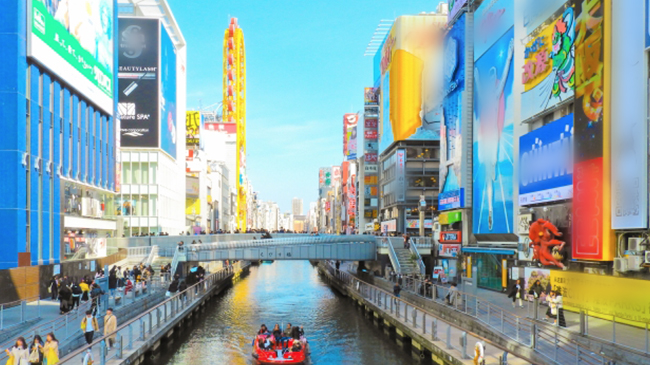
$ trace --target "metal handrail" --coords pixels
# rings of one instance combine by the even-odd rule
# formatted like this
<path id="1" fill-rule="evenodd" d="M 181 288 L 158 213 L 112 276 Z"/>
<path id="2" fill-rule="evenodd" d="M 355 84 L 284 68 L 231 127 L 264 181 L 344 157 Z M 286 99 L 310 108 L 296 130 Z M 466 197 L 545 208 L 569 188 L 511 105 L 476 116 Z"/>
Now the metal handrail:
<path id="1" fill-rule="evenodd" d="M 415 240 L 411 240 L 409 245 L 409 249 L 412 255 L 415 255 L 416 265 L 417 263 L 420 273 L 420 274 L 424 275 L 426 271 L 422 258 L 417 248 L 417 245 Z"/>
<path id="2" fill-rule="evenodd" d="M 144 264 L 147 266 L 152 265 L 158 255 L 159 248 L 157 245 L 153 245 L 151 249 L 149 254 L 145 260 L 144 259 Z"/>
<path id="3" fill-rule="evenodd" d="M 451 308 L 456 311 L 474 318 L 486 324 L 498 333 L 526 346 L 532 346 L 536 343 L 532 338 L 535 334 L 535 339 L 539 339 L 541 335 L 553 336 L 556 341 L 553 345 L 561 345 L 568 348 L 572 347 L 576 350 L 570 354 L 574 357 L 581 357 L 600 356 L 594 364 L 604 364 L 614 360 L 603 354 L 593 355 L 591 350 L 565 336 L 541 328 L 531 319 L 514 314 L 477 296 L 431 283 L 426 283 L 420 279 L 404 278 L 404 289 L 422 297 L 419 289 L 423 289 L 425 298 L 430 299 L 435 303 L 439 304 L 439 298 L 444 301 L 448 294 L 452 294 L 456 296 Z M 515 325 L 514 335 L 506 324 Z M 543 355 L 554 361 L 555 354 L 552 358 L 541 350 Z"/>
<path id="4" fill-rule="evenodd" d="M 400 263 L 393 246 L 391 240 L 387 238 L 383 238 L 387 244 L 389 251 L 389 258 L 393 266 L 395 272 L 401 274 L 401 267 Z"/>
<path id="5" fill-rule="evenodd" d="M 171 277 L 173 278 L 176 272 L 178 264 L 180 260 L 180 246 L 179 246 L 175 248 L 175 249 L 173 257 L 171 264 L 170 273 Z"/>
<path id="6" fill-rule="evenodd" d="M 149 333 L 152 334 L 152 321 L 153 317 L 152 313 L 156 312 L 159 315 L 161 309 L 165 309 L 163 323 L 167 323 L 167 319 L 172 319 L 186 308 L 187 305 L 186 300 L 189 296 L 191 302 L 201 297 L 197 294 L 200 288 L 208 283 L 212 284 L 232 273 L 241 270 L 250 265 L 250 263 L 240 261 L 231 266 L 227 266 L 208 276 L 204 280 L 189 287 L 185 290 L 174 295 L 132 319 L 121 325 L 113 332 L 102 336 L 95 340 L 89 345 L 84 345 L 78 349 L 73 351 L 61 359 L 59 364 L 67 363 L 90 348 L 95 346 L 101 344 L 99 347 L 103 358 L 98 362 L 104 365 L 109 358 L 116 357 L 121 358 L 122 354 L 122 345 L 123 337 L 119 334 L 118 347 L 116 352 L 107 359 L 106 340 L 111 337 L 118 335 L 121 330 L 129 329 L 130 336 L 128 347 L 133 345 L 132 330 L 132 325 L 139 322 L 142 339 L 146 336 L 146 332 L 143 322 L 147 316 L 149 319 Z M 168 303 L 172 309 L 171 317 L 167 316 Z M 160 315 L 158 318 L 158 327 L 160 324 Z M 178 305 L 183 305 L 180 309 Z"/>
<path id="7" fill-rule="evenodd" d="M 408 302 L 402 298 L 394 296 L 393 294 L 385 290 L 356 278 L 355 276 L 340 270 L 336 270 L 328 261 L 325 266 L 331 274 L 339 277 L 350 289 L 360 293 L 367 299 L 365 288 L 370 288 L 370 302 L 376 295 L 383 296 L 383 302 L 387 304 L 389 300 L 391 304 L 391 315 L 392 313 L 392 303 L 397 304 L 395 312 L 400 319 L 400 308 L 404 308 L 404 314 L 410 306 L 415 311 L 412 319 L 404 318 L 406 324 L 414 324 L 418 328 L 417 320 L 418 316 L 418 312 L 422 314 L 419 318 L 425 318 L 428 316 L 435 319 L 435 323 L 441 322 L 462 332 L 470 335 L 495 347 L 505 352 L 509 352 L 505 348 L 477 334 L 455 324 L 446 321 L 423 308 Z M 461 352 L 463 358 L 467 358 L 466 347 L 460 349 L 453 346 L 449 337 L 449 331 L 447 331 L 447 344 L 448 348 L 452 347 Z M 433 328 L 432 338 L 435 340 L 442 340 L 437 337 L 436 324 Z M 359 285 L 355 288 L 355 283 Z M 532 363 L 529 359 L 524 359 L 526 360 Z"/>

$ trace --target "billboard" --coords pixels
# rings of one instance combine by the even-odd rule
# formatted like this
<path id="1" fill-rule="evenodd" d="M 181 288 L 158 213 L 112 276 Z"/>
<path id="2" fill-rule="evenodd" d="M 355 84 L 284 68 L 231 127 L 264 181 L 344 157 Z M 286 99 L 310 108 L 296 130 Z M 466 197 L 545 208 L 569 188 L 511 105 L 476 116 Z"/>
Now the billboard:
<path id="1" fill-rule="evenodd" d="M 610 136 L 608 108 L 608 92 L 604 82 L 606 65 L 605 58 L 608 33 L 604 28 L 610 26 L 607 12 L 604 8 L 610 6 L 609 1 L 595 0 L 588 3 L 575 3 L 576 33 L 575 49 L 576 67 L 574 113 L 574 156 L 573 229 L 572 258 L 577 259 L 612 261 L 615 251 L 615 245 L 611 227 L 611 215 L 603 213 L 609 211 L 611 202 L 610 197 L 610 185 L 608 180 L 610 160 L 608 149 Z"/>
<path id="2" fill-rule="evenodd" d="M 451 21 L 456 15 L 465 5 L 468 1 L 469 0 L 449 0 L 448 5 L 449 10 L 448 17 L 448 21 Z"/>
<path id="3" fill-rule="evenodd" d="M 203 119 L 201 113 L 198 111 L 186 111 L 186 146 L 198 146 L 200 139 L 200 135 L 203 123 Z"/>
<path id="4" fill-rule="evenodd" d="M 395 141 L 410 139 L 429 140 L 440 140 L 440 113 L 442 80 L 441 75 L 443 38 L 447 20 L 445 16 L 429 15 L 418 16 L 399 16 L 393 25 L 380 51 L 381 55 L 380 67 L 381 73 L 381 121 L 379 135 L 379 152 L 381 153 Z"/>
<path id="5" fill-rule="evenodd" d="M 332 166 L 330 169 L 331 181 L 331 185 L 337 186 L 341 186 L 341 177 L 342 179 L 341 172 L 341 166 Z"/>
<path id="6" fill-rule="evenodd" d="M 474 60 L 477 60 L 500 39 L 505 33 L 510 31 L 514 23 L 514 0 L 495 0 L 491 1 L 483 1 L 474 14 Z"/>
<path id="7" fill-rule="evenodd" d="M 573 114 L 570 114 L 531 132 L 521 136 L 519 140 L 519 205 L 523 206 L 561 200 L 571 199 L 573 195 Z"/>
<path id="8" fill-rule="evenodd" d="M 27 50 L 28 55 L 60 77 L 109 115 L 113 115 L 114 81 L 114 26 L 115 12 L 113 0 L 78 0 L 74 2 L 60 1 L 33 0 L 28 2 Z"/>
<path id="9" fill-rule="evenodd" d="M 161 36 L 160 45 L 161 49 L 160 64 L 160 112 L 160 146 L 162 150 L 169 154 L 172 158 L 176 159 L 176 143 L 177 139 L 176 124 L 177 115 L 176 106 L 176 70 L 177 66 L 176 61 L 176 51 L 170 37 L 165 28 L 161 26 Z"/>
<path id="10" fill-rule="evenodd" d="M 359 118 L 358 114 L 349 113 L 344 115 L 343 122 L 343 126 L 344 138 L 343 142 L 344 148 L 344 156 L 346 160 L 355 160 L 357 155 L 357 127 Z"/>
<path id="11" fill-rule="evenodd" d="M 512 61 L 514 48 L 514 30 L 511 26 L 475 63 L 474 81 L 475 85 L 473 127 L 473 174 L 474 178 L 473 195 L 473 233 L 478 234 L 505 234 L 513 232 L 513 161 L 513 98 L 512 94 L 514 74 L 514 65 Z M 512 26 L 513 18 L 508 21 Z"/>
<path id="12" fill-rule="evenodd" d="M 159 75 L 159 53 L 160 25 L 158 19 L 136 18 L 119 18 L 118 27 L 120 36 L 119 47 L 118 87 L 119 95 L 118 111 L 121 121 L 121 141 L 122 147 L 159 148 Z"/>
<path id="13" fill-rule="evenodd" d="M 566 0 L 546 0 L 542 1 L 536 0 L 521 0 L 523 11 L 523 24 L 526 29 L 526 34 L 529 34 L 537 28 L 559 9 L 565 5 L 570 6 L 570 1 Z"/>
<path id="14" fill-rule="evenodd" d="M 525 120 L 534 116 L 559 103 L 572 97 L 574 93 L 574 86 L 575 60 L 574 55 L 575 23 L 573 7 L 566 7 L 553 14 L 546 23 L 529 35 L 524 54 L 524 65 L 522 73 L 522 81 L 524 88 L 521 98 L 521 119 Z"/>
<path id="15" fill-rule="evenodd" d="M 612 190 L 611 199 L 612 229 L 640 229 L 648 227 L 647 156 L 647 125 L 645 121 L 646 111 L 646 79 L 640 76 L 645 74 L 645 16 L 639 12 L 639 1 L 625 1 L 617 5 L 617 11 L 612 13 L 611 89 L 611 118 L 616 121 L 616 126 L 611 129 L 612 147 L 611 182 Z"/>
<path id="16" fill-rule="evenodd" d="M 462 191 L 462 181 L 464 168 L 463 157 L 463 138 L 462 134 L 463 100 L 465 93 L 465 48 L 466 16 L 462 15 L 449 30 L 445 38 L 445 43 L 443 67 L 443 80 L 446 87 L 443 91 L 443 121 L 441 125 L 441 146 L 440 160 L 441 170 L 439 182 L 440 186 L 439 204 L 438 209 L 442 210 L 459 208 L 465 206 Z M 444 204 L 443 201 L 450 201 Z"/>
<path id="17" fill-rule="evenodd" d="M 378 97 L 377 88 L 370 87 L 366 87 L 365 89 L 364 87 L 364 101 L 365 105 L 377 105 L 378 103 Z"/>
<path id="18" fill-rule="evenodd" d="M 405 167 L 405 163 L 406 153 L 404 149 L 398 149 L 396 153 L 396 182 L 397 180 L 396 189 L 396 202 L 404 202 L 406 198 L 406 179 L 405 174 L 406 170 Z"/>

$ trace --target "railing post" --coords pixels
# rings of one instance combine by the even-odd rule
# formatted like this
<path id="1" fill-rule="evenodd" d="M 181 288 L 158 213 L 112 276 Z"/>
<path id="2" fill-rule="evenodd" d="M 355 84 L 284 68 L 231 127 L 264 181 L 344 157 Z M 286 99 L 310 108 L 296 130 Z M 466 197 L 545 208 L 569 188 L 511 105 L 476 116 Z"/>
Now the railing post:
<path id="1" fill-rule="evenodd" d="M 21 301 L 21 323 L 25 322 L 26 320 L 25 315 L 26 317 L 26 301 Z"/>
<path id="2" fill-rule="evenodd" d="M 400 300 L 398 299 L 396 299 L 396 312 L 397 318 L 400 318 Z"/>
<path id="3" fill-rule="evenodd" d="M 423 312 L 422 315 L 422 322 L 423 334 L 427 335 L 426 334 L 426 312 Z"/>
<path id="4" fill-rule="evenodd" d="M 408 317 L 407 313 L 408 309 L 408 305 L 405 301 L 404 304 L 404 315 L 405 323 L 408 323 Z"/>
<path id="5" fill-rule="evenodd" d="M 534 323 L 533 322 L 531 329 L 531 347 L 532 349 L 536 349 L 537 335 L 537 325 Z"/>
<path id="6" fill-rule="evenodd" d="M 615 315 L 613 315 L 612 320 L 612 340 L 613 343 L 616 343 L 616 319 Z M 559 315 L 559 311 L 558 309 L 558 313 Z M 559 320 L 558 321 L 559 323 Z"/>
<path id="7" fill-rule="evenodd" d="M 649 352 L 650 348 L 649 328 L 649 324 L 647 322 L 645 325 L 645 352 L 646 354 Z"/>
<path id="8" fill-rule="evenodd" d="M 106 348 L 105 341 L 101 341 L 100 346 L 100 351 L 101 365 L 106 365 Z"/>
<path id="9" fill-rule="evenodd" d="M 144 340 L 145 338 L 145 327 L 144 322 L 142 318 L 141 317 L 139 321 L 140 327 L 140 340 Z"/>
<path id="10" fill-rule="evenodd" d="M 433 318 L 432 323 L 432 331 L 431 336 L 433 341 L 437 341 L 437 326 L 438 320 L 437 318 Z"/>
<path id="11" fill-rule="evenodd" d="M 417 316 L 417 310 L 414 306 L 412 313 L 412 321 L 414 328 L 417 328 L 417 320 L 416 322 Z"/>
<path id="12" fill-rule="evenodd" d="M 504 316 L 505 318 L 504 310 L 501 310 L 501 333 L 504 333 Z"/>
<path id="13" fill-rule="evenodd" d="M 148 315 L 149 319 L 148 324 L 149 330 L 149 334 L 153 333 L 152 332 L 152 317 L 153 317 L 151 312 L 150 311 Z"/>
<path id="14" fill-rule="evenodd" d="M 133 349 L 132 348 L 133 342 L 133 333 L 132 326 L 130 323 L 128 327 L 129 337 L 129 342 L 127 348 L 129 350 Z"/>
<path id="15" fill-rule="evenodd" d="M 463 331 L 461 335 L 462 356 L 462 359 L 466 359 L 468 358 L 467 353 L 467 332 Z"/>
<path id="16" fill-rule="evenodd" d="M 579 313 L 580 326 L 579 330 L 581 335 L 586 335 L 586 333 L 585 328 L 586 330 L 585 323 L 585 314 L 584 310 L 581 309 Z"/>
<path id="17" fill-rule="evenodd" d="M 448 324 L 447 330 L 446 333 L 446 345 L 447 349 L 452 349 L 451 340 L 451 325 Z"/>
<path id="18" fill-rule="evenodd" d="M 519 321 L 519 317 L 516 317 L 516 341 L 519 342 L 520 342 L 520 336 L 519 332 L 520 326 Z"/>
<path id="19" fill-rule="evenodd" d="M 68 336 L 68 317 L 70 316 L 66 315 L 65 316 L 65 337 L 67 340 Z"/>
<path id="20" fill-rule="evenodd" d="M 119 344 L 118 344 L 116 357 L 119 359 L 122 359 L 123 353 L 123 337 L 121 334 L 119 337 Z"/>
<path id="21" fill-rule="evenodd" d="M 558 334 L 556 330 L 555 334 L 554 343 L 554 360 L 557 364 L 558 358 Z"/>

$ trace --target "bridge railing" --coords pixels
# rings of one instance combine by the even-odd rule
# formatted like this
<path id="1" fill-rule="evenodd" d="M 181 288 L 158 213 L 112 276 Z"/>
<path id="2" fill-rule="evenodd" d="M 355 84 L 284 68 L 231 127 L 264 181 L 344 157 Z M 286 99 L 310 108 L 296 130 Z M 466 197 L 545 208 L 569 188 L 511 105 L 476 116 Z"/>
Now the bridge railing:
<path id="1" fill-rule="evenodd" d="M 95 340 L 89 345 L 85 345 L 62 358 L 58 364 L 76 364 L 85 351 L 90 348 L 99 348 L 99 359 L 95 362 L 101 365 L 114 358 L 123 359 L 125 349 L 132 350 L 136 341 L 143 341 L 152 337 L 153 331 L 162 328 L 168 323 L 183 315 L 184 310 L 193 303 L 202 298 L 205 292 L 226 277 L 241 270 L 251 263 L 241 261 L 209 275 L 202 281 L 173 296 L 121 325 L 112 333 L 102 336 Z M 115 350 L 111 353 L 107 348 L 108 338 L 116 338 Z"/>
<path id="2" fill-rule="evenodd" d="M 193 251 L 216 250 L 241 249 L 275 246 L 300 245 L 311 244 L 333 244 L 340 243 L 375 242 L 374 236 L 354 235 L 356 236 L 312 236 L 289 238 L 281 238 L 265 239 L 249 240 L 229 242 L 222 242 L 203 244 L 185 245 L 186 249 Z"/>
<path id="3" fill-rule="evenodd" d="M 389 257 L 390 260 L 396 273 L 401 273 L 401 266 L 399 260 L 397 256 L 390 238 L 383 238 L 382 241 L 383 241 L 387 244 Z"/>
<path id="4" fill-rule="evenodd" d="M 567 337 L 560 335 L 555 331 L 550 331 L 539 326 L 531 319 L 519 316 L 500 307 L 481 297 L 423 280 L 406 276 L 403 280 L 403 289 L 453 309 L 484 323 L 494 331 L 523 345 L 538 349 L 540 353 L 556 363 L 565 364 L 566 358 L 581 359 L 575 364 L 609 364 L 610 359 L 606 355 L 592 353 L 592 351 Z M 556 319 L 559 324 L 559 310 Z"/>

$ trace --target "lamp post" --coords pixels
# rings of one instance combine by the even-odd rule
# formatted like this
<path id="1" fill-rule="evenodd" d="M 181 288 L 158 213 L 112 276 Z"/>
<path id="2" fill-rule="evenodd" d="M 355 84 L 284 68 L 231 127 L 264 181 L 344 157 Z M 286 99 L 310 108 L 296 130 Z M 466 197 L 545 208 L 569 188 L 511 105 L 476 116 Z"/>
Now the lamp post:
<path id="1" fill-rule="evenodd" d="M 424 226 L 425 216 L 426 202 L 425 195 L 420 195 L 419 218 L 419 235 L 420 237 L 424 237 Z"/>

